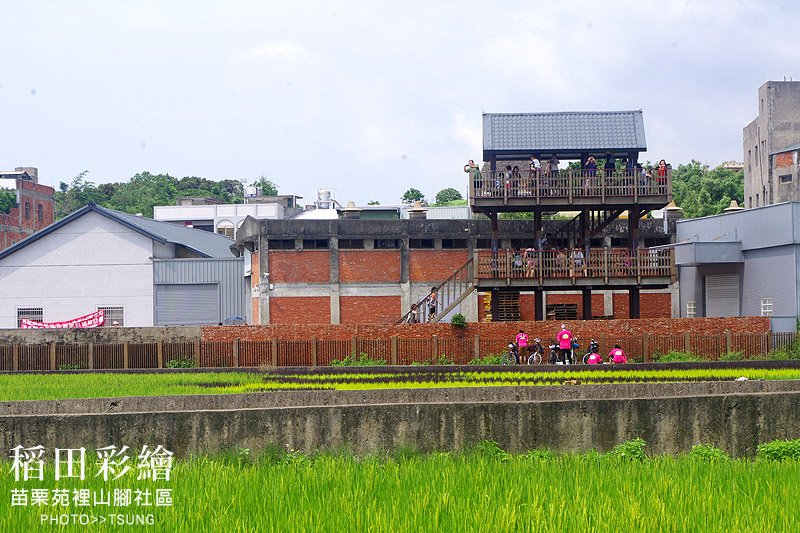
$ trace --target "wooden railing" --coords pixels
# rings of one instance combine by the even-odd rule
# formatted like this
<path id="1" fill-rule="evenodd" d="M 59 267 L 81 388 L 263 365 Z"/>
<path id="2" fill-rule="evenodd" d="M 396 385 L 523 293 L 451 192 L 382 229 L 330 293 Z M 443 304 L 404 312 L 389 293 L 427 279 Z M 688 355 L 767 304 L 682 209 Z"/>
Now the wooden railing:
<path id="1" fill-rule="evenodd" d="M 664 176 L 643 174 L 635 170 L 611 171 L 564 170 L 556 172 L 533 172 L 528 170 L 516 172 L 502 171 L 483 171 L 470 174 L 470 199 L 490 198 L 521 199 L 529 199 L 537 201 L 541 199 L 567 199 L 570 203 L 577 198 L 596 198 L 604 202 L 606 198 L 633 197 L 636 201 L 640 198 L 671 196 L 672 188 L 671 184 L 672 170 L 668 168 Z"/>
<path id="2" fill-rule="evenodd" d="M 226 342 L 209 342 L 199 341 L 179 343 L 64 344 L 0 345 L 0 372 L 64 370 L 156 369 L 168 367 L 171 360 L 189 361 L 200 368 L 319 366 L 328 366 L 332 360 L 363 353 L 389 364 L 408 364 L 445 358 L 464 365 L 474 358 L 500 354 L 506 350 L 509 338 L 472 335 L 446 337 L 424 334 L 424 330 L 409 326 L 409 336 L 398 335 L 370 338 L 324 339 L 320 338 L 244 340 L 236 339 Z M 652 361 L 657 355 L 675 351 L 691 353 L 709 360 L 717 360 L 729 353 L 738 353 L 744 359 L 761 356 L 775 349 L 793 347 L 798 341 L 797 333 L 735 333 L 724 331 L 714 334 L 695 334 L 687 331 L 679 334 L 654 335 L 649 333 L 625 336 L 600 334 L 596 336 L 601 354 L 606 354 L 616 344 L 620 344 L 632 362 Z M 553 321 L 528 330 L 531 337 L 540 337 L 545 345 L 550 342 L 555 332 Z M 580 338 L 581 351 L 588 345 L 589 338 Z"/>
<path id="3" fill-rule="evenodd" d="M 640 249 L 633 254 L 627 249 L 616 249 L 602 248 L 590 250 L 588 257 L 576 256 L 578 250 L 503 250 L 494 254 L 490 251 L 479 251 L 475 253 L 476 261 L 476 277 L 480 279 L 494 278 L 517 279 L 529 278 L 541 281 L 547 279 L 587 277 L 592 278 L 610 278 L 633 277 L 637 278 L 656 277 L 667 277 L 673 275 L 674 262 L 670 248 Z"/>

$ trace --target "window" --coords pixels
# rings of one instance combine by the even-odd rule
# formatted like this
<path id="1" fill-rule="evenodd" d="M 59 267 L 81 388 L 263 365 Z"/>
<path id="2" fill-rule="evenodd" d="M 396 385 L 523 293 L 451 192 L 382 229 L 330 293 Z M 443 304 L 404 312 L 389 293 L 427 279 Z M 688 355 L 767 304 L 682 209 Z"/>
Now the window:
<path id="1" fill-rule="evenodd" d="M 328 239 L 303 239 L 303 249 L 327 249 L 329 245 Z"/>
<path id="2" fill-rule="evenodd" d="M 274 250 L 291 250 L 295 249 L 295 243 L 294 239 L 268 239 L 268 248 Z"/>
<path id="3" fill-rule="evenodd" d="M 696 302 L 694 301 L 688 301 L 686 305 L 686 314 L 687 318 L 695 318 L 696 316 Z"/>
<path id="4" fill-rule="evenodd" d="M 17 327 L 21 327 L 21 322 L 23 319 L 32 320 L 39 322 L 43 322 L 43 308 L 39 307 L 31 307 L 29 308 L 17 308 Z"/>
<path id="5" fill-rule="evenodd" d="M 24 210 L 25 214 L 25 219 L 30 219 L 30 202 L 25 202 Z"/>
<path id="6" fill-rule="evenodd" d="M 227 220 L 221 220 L 217 225 L 216 233 L 223 235 L 231 239 L 235 238 L 234 237 L 234 226 L 232 222 Z"/>
<path id="7" fill-rule="evenodd" d="M 374 249 L 394 249 L 399 248 L 399 239 L 374 239 Z"/>
<path id="8" fill-rule="evenodd" d="M 434 249 L 434 239 L 409 239 L 409 248 L 416 249 Z"/>
<path id="9" fill-rule="evenodd" d="M 793 177 L 792 174 L 784 174 L 786 175 L 779 175 L 780 183 L 788 183 L 792 182 Z"/>
<path id="10" fill-rule="evenodd" d="M 442 239 L 442 249 L 467 249 L 467 239 Z"/>
<path id="11" fill-rule="evenodd" d="M 339 249 L 364 249 L 364 239 L 339 239 Z"/>
<path id="12" fill-rule="evenodd" d="M 120 306 L 107 306 L 109 307 L 98 306 L 97 311 L 104 311 L 105 325 L 106 327 L 111 326 L 124 326 L 124 308 Z"/>
<path id="13" fill-rule="evenodd" d="M 773 297 L 761 297 L 761 316 L 773 316 Z"/>
<path id="14" fill-rule="evenodd" d="M 492 243 L 491 239 L 477 239 L 476 246 L 479 249 L 491 249 L 492 245 Z M 498 239 L 498 249 L 500 246 L 500 242 Z"/>

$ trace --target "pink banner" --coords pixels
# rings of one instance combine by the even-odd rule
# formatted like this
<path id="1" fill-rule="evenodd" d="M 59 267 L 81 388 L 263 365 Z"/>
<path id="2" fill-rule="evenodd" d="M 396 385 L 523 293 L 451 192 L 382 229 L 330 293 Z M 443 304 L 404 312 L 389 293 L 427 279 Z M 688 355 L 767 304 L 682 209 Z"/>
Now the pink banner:
<path id="1" fill-rule="evenodd" d="M 26 329 L 61 328 L 92 328 L 102 326 L 105 322 L 104 311 L 100 310 L 90 314 L 66 321 L 60 322 L 50 322 L 46 323 L 25 319 L 21 319 L 21 328 Z"/>

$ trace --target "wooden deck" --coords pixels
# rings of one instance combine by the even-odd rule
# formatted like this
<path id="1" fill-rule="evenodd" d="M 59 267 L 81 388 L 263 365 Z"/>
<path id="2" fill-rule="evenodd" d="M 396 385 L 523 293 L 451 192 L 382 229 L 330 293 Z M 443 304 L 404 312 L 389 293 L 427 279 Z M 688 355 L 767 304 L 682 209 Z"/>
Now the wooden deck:
<path id="1" fill-rule="evenodd" d="M 500 251 L 494 254 L 490 251 L 477 251 L 474 257 L 475 286 L 481 288 L 509 287 L 520 288 L 540 288 L 548 290 L 567 290 L 585 287 L 600 289 L 604 287 L 627 287 L 658 288 L 667 287 L 676 276 L 674 257 L 671 248 L 639 249 L 634 255 L 628 249 L 615 249 L 603 248 L 591 250 L 589 256 L 580 261 L 574 257 L 571 250 L 519 251 Z"/>
<path id="2" fill-rule="evenodd" d="M 553 173 L 522 171 L 518 173 L 510 173 L 506 171 L 485 171 L 473 173 L 470 182 L 470 204 L 474 211 L 520 211 L 538 206 L 549 209 L 582 207 L 607 208 L 617 206 L 637 205 L 655 210 L 666 205 L 672 200 L 671 176 L 672 170 L 668 168 L 666 176 L 655 176 L 645 177 L 634 171 L 561 171 Z"/>

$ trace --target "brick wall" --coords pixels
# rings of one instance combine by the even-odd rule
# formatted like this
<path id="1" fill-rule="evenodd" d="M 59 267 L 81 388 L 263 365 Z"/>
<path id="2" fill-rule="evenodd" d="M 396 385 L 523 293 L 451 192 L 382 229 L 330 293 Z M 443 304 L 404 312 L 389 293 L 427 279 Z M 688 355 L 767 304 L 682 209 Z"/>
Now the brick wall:
<path id="1" fill-rule="evenodd" d="M 434 335 L 444 338 L 472 337 L 476 335 L 487 338 L 511 338 L 522 328 L 532 335 L 545 339 L 555 337 L 561 322 L 552 320 L 541 322 L 472 323 L 465 328 L 456 328 L 448 324 L 357 324 L 338 325 L 322 324 L 309 327 L 300 322 L 253 326 L 228 327 L 210 326 L 202 328 L 204 341 L 228 341 L 237 338 L 252 340 L 275 338 L 291 340 L 313 337 L 328 339 L 349 339 L 354 336 L 368 338 L 384 338 L 395 335 L 404 338 L 429 338 Z M 567 325 L 575 335 L 581 338 L 590 338 L 605 335 L 610 341 L 616 336 L 620 337 L 647 334 L 658 335 L 682 335 L 686 332 L 697 335 L 722 333 L 727 329 L 735 333 L 763 333 L 770 330 L 770 317 L 732 317 L 728 318 L 682 318 L 626 319 L 583 321 L 568 321 Z M 324 300 L 327 306 L 327 298 L 307 298 L 307 300 Z"/>
<path id="2" fill-rule="evenodd" d="M 0 214 L 0 250 L 9 247 L 54 222 L 54 188 L 19 179 L 16 181 L 19 192 L 19 206 L 11 209 L 9 213 Z M 39 205 L 42 209 L 42 218 L 39 220 Z M 26 217 L 26 203 L 28 208 Z"/>
<path id="3" fill-rule="evenodd" d="M 330 325 L 330 297 L 274 297 L 269 299 L 271 326 L 255 326 L 262 328 L 269 328 L 275 325 L 281 325 L 314 324 Z"/>
<path id="4" fill-rule="evenodd" d="M 269 251 L 269 277 L 271 283 L 327 283 L 330 279 L 330 256 L 329 251 L 325 250 L 318 251 L 312 250 L 304 251 Z"/>
<path id="5" fill-rule="evenodd" d="M 412 282 L 421 281 L 441 282 L 447 279 L 453 272 L 464 264 L 468 259 L 468 255 L 466 250 L 419 250 L 415 249 L 409 251 L 409 277 Z"/>
<path id="6" fill-rule="evenodd" d="M 349 282 L 400 282 L 400 252 L 396 250 L 339 250 L 339 266 L 340 282 L 344 283 Z"/>
<path id="7" fill-rule="evenodd" d="M 401 301 L 399 296 L 342 296 L 340 299 L 340 320 L 341 324 L 391 324 L 397 321 L 401 314 Z"/>

